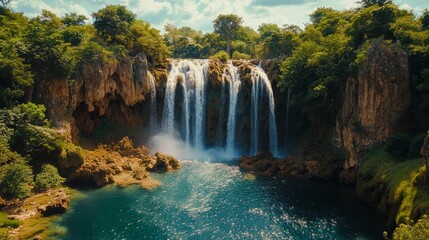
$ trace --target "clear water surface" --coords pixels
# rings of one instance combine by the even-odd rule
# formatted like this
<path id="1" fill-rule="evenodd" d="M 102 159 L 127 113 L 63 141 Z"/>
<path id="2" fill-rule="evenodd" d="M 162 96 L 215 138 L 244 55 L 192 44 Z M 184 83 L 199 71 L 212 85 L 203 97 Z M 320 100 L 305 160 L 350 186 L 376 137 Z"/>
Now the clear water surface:
<path id="1" fill-rule="evenodd" d="M 358 202 L 352 194 L 352 189 L 332 183 L 312 181 L 301 178 L 290 178 L 285 180 L 266 178 L 251 180 L 232 162 L 208 162 L 196 161 L 182 161 L 182 170 L 176 172 L 163 174 L 152 174 L 152 176 L 162 182 L 162 186 L 152 191 L 143 190 L 138 187 L 131 187 L 123 189 L 115 187 L 83 191 L 83 196 L 73 200 L 70 209 L 57 224 L 66 229 L 65 235 L 59 238 L 72 240 L 85 239 L 198 239 L 382 239 L 382 217 L 375 214 L 374 210 Z"/>

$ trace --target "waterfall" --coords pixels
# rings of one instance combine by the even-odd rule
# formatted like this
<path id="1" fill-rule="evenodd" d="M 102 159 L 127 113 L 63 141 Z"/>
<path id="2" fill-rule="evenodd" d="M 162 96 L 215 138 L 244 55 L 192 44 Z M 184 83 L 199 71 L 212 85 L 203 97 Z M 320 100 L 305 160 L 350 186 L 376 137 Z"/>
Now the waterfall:
<path id="1" fill-rule="evenodd" d="M 201 149 L 204 147 L 205 125 L 205 111 L 206 85 L 208 77 L 208 60 L 171 60 L 171 69 L 168 76 L 165 91 L 163 116 L 163 120 L 162 124 L 163 132 L 171 136 L 183 136 L 187 144 L 193 143 L 196 148 Z M 178 82 L 180 80 L 180 85 L 183 89 L 182 116 L 182 124 L 181 133 L 175 133 L 175 109 L 176 93 L 175 93 Z"/>
<path id="2" fill-rule="evenodd" d="M 229 76 L 229 108 L 228 115 L 227 130 L 227 134 L 226 151 L 230 154 L 234 152 L 235 148 L 236 128 L 236 114 L 237 98 L 240 88 L 241 83 L 240 81 L 240 77 L 238 72 L 238 68 L 233 65 L 231 61 L 228 62 Z"/>
<path id="3" fill-rule="evenodd" d="M 243 101 L 250 101 L 250 109 L 242 109 L 237 106 L 249 106 L 245 104 L 238 103 L 238 98 L 243 87 L 238 69 L 230 60 L 227 64 L 223 65 L 222 84 L 219 89 L 218 96 L 219 100 L 215 100 L 218 123 L 215 129 L 215 134 L 210 134 L 211 138 L 215 138 L 217 146 L 224 146 L 226 152 L 230 155 L 235 155 L 237 134 L 244 134 L 237 132 L 238 126 L 238 116 L 243 116 L 243 111 L 250 111 L 250 154 L 255 155 L 260 149 L 260 132 L 262 122 L 262 110 L 269 110 L 269 136 L 261 136 L 265 139 L 268 138 L 269 149 L 274 156 L 278 156 L 277 133 L 274 96 L 270 81 L 261 66 L 251 66 L 251 98 Z M 165 86 L 162 120 L 162 132 L 173 137 L 179 137 L 189 145 L 199 149 L 204 149 L 205 141 L 206 123 L 207 93 L 209 64 L 209 60 L 176 59 L 171 61 L 171 67 Z M 175 116 L 178 112 L 180 108 L 180 116 Z M 227 115 L 226 127 L 224 119 Z M 177 89 L 181 92 L 176 93 Z M 262 105 L 268 103 L 268 106 Z"/>
<path id="4" fill-rule="evenodd" d="M 275 109 L 275 103 L 274 96 L 271 84 L 266 74 L 259 64 L 258 66 L 252 69 L 251 78 L 252 76 L 252 89 L 251 112 L 251 143 L 250 154 L 255 155 L 258 151 L 259 143 L 258 145 L 259 135 L 259 119 L 260 97 L 264 90 L 265 90 L 268 95 L 269 105 L 269 147 L 270 151 L 274 156 L 278 155 L 277 128 L 276 124 Z"/>
<path id="5" fill-rule="evenodd" d="M 289 117 L 290 105 L 291 89 L 292 88 L 288 88 L 287 97 L 287 104 L 286 115 L 285 132 L 285 149 L 287 152 L 288 142 L 288 138 L 289 122 Z"/>
<path id="6" fill-rule="evenodd" d="M 222 75 L 222 82 L 220 100 L 220 106 L 218 120 L 216 139 L 216 146 L 219 147 L 223 147 L 224 145 L 224 137 L 225 137 L 223 129 L 224 125 L 223 123 L 224 123 L 223 119 L 225 116 L 226 95 L 226 82 L 228 79 L 228 73 L 225 68 Z"/>
<path id="7" fill-rule="evenodd" d="M 152 135 L 158 132 L 157 113 L 157 109 L 156 92 L 155 79 L 153 75 L 152 75 L 150 71 L 147 71 L 147 75 L 149 80 L 150 86 L 150 130 Z"/>

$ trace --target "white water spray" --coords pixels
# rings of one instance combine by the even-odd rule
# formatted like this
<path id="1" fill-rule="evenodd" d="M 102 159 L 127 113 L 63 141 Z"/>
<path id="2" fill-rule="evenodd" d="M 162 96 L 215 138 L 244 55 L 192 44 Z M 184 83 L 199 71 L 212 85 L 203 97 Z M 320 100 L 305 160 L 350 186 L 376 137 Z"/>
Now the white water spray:
<path id="1" fill-rule="evenodd" d="M 167 80 L 165 92 L 163 118 L 163 132 L 171 136 L 178 136 L 175 132 L 175 113 L 176 89 L 179 78 L 184 93 L 182 105 L 183 105 L 182 114 L 182 134 L 187 144 L 193 142 L 195 147 L 202 150 L 204 146 L 205 126 L 205 118 L 206 84 L 208 80 L 208 60 L 172 60 L 172 66 Z"/>
<path id="2" fill-rule="evenodd" d="M 240 88 L 241 83 L 240 78 L 237 67 L 233 66 L 232 62 L 230 60 L 228 64 L 229 74 L 229 109 L 228 113 L 227 132 L 226 151 L 231 154 L 235 151 L 236 128 L 236 110 L 238 95 Z"/>
<path id="3" fill-rule="evenodd" d="M 150 71 L 147 71 L 147 75 L 149 80 L 150 86 L 150 128 L 152 135 L 158 132 L 157 113 L 157 109 L 156 92 L 155 79 L 153 75 L 152 75 Z"/>
<path id="4" fill-rule="evenodd" d="M 269 145 L 270 151 L 274 156 L 278 156 L 277 128 L 276 124 L 275 109 L 275 105 L 274 96 L 271 84 L 266 74 L 261 67 L 261 62 L 259 65 L 252 69 L 251 78 L 252 76 L 252 90 L 251 113 L 251 154 L 255 155 L 259 149 L 258 141 L 259 137 L 259 119 L 260 97 L 263 91 L 267 92 L 269 103 Z"/>

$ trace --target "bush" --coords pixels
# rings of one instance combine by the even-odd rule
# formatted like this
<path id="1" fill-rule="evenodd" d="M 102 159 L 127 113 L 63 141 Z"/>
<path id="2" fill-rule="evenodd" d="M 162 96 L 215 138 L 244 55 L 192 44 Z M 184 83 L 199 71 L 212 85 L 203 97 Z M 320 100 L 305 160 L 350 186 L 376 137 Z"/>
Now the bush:
<path id="1" fill-rule="evenodd" d="M 221 51 L 220 51 L 217 53 L 211 56 L 210 59 L 217 59 L 222 61 L 226 61 L 229 60 L 229 56 L 227 52 L 223 50 Z"/>
<path id="2" fill-rule="evenodd" d="M 29 195 L 31 191 L 30 186 L 33 181 L 33 176 L 31 168 L 26 163 L 13 163 L 4 165 L 0 167 L 0 196 L 10 199 L 17 198 L 23 198 Z"/>
<path id="3" fill-rule="evenodd" d="M 83 161 L 82 150 L 78 147 L 71 143 L 66 141 L 65 139 L 53 130 L 48 128 L 30 125 L 27 125 L 16 130 L 14 134 L 11 138 L 11 145 L 12 149 L 25 156 L 29 156 L 31 160 L 35 160 L 39 161 L 42 160 L 45 162 L 58 162 L 58 164 L 67 167 L 80 165 Z M 61 153 L 65 152 L 65 158 Z"/>
<path id="4" fill-rule="evenodd" d="M 251 59 L 251 56 L 248 54 L 242 53 L 237 51 L 234 51 L 233 55 L 232 53 L 232 59 L 243 59 L 247 60 Z"/>
<path id="5" fill-rule="evenodd" d="M 41 171 L 35 178 L 35 187 L 37 191 L 41 191 L 57 187 L 64 183 L 65 179 L 60 176 L 56 167 L 53 166 L 48 164 L 44 164 L 42 167 Z"/>
<path id="6" fill-rule="evenodd" d="M 414 240 L 429 239 L 429 219 L 427 215 L 423 215 L 421 219 L 419 219 L 414 225 L 414 221 L 408 219 L 403 223 L 401 224 L 394 230 L 393 237 L 394 240 Z M 385 237 L 387 237 L 387 233 L 384 233 Z"/>
<path id="7" fill-rule="evenodd" d="M 407 156 L 409 151 L 410 145 L 411 140 L 412 140 L 410 136 L 403 134 L 398 134 L 389 139 L 389 140 L 386 145 L 386 151 L 390 153 L 394 158 L 398 160 L 402 160 L 406 159 Z"/>

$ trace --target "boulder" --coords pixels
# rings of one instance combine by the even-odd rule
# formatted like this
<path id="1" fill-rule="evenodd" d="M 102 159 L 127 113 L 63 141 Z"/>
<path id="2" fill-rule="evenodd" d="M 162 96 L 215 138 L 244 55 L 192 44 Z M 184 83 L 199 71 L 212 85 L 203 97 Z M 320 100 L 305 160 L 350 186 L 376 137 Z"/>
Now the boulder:
<path id="1" fill-rule="evenodd" d="M 151 167 L 147 169 L 150 171 L 163 172 L 167 172 L 176 170 L 181 168 L 179 163 L 178 160 L 171 156 L 166 154 L 163 154 L 158 152 L 155 154 L 156 158 L 156 163 Z"/>

